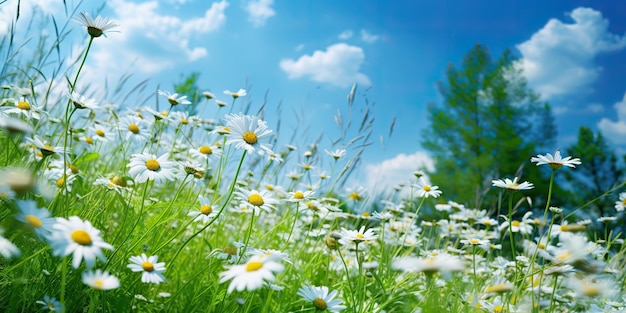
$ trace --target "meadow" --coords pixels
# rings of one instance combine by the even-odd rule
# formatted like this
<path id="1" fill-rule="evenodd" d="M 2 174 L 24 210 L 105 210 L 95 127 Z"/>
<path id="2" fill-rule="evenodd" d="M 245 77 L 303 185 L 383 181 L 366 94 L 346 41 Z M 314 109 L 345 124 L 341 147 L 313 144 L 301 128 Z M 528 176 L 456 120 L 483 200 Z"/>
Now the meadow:
<path id="1" fill-rule="evenodd" d="M 41 47 L 33 62 L 18 63 L 19 45 L 9 49 L 4 64 L 14 64 L 1 79 L 0 134 L 0 311 L 7 312 L 63 311 L 68 312 L 339 312 L 626 312 L 623 238 L 612 231 L 615 216 L 573 221 L 574 215 L 550 204 L 556 171 L 574 171 L 586 156 L 563 156 L 558 152 L 519 157 L 530 166 L 539 166 L 552 173 L 544 207 L 536 208 L 524 193 L 535 186 L 512 175 L 493 180 L 491 192 L 501 195 L 500 214 L 464 205 L 445 198 L 446 186 L 434 186 L 417 167 L 414 178 L 399 191 L 378 197 L 350 184 L 362 154 L 366 152 L 372 117 L 353 114 L 356 85 L 349 92 L 344 115 L 335 118 L 343 136 L 330 143 L 318 140 L 298 141 L 299 136 L 280 132 L 279 121 L 264 117 L 263 107 L 245 103 L 246 89 L 223 92 L 230 102 L 215 101 L 218 95 L 204 91 L 200 99 L 190 99 L 167 89 L 148 91 L 136 86 L 132 92 L 150 101 L 139 107 L 121 106 L 130 96 L 120 96 L 117 104 L 82 94 L 77 89 L 90 48 L 117 30 L 115 21 L 79 12 L 65 25 L 83 30 L 88 47 L 71 65 L 60 61 L 49 74 L 37 67 L 37 63 L 49 66 L 60 40 Z M 606 241 L 587 229 L 591 223 L 604 225 Z M 615 205 L 615 215 L 624 210 L 625 193 Z M 199 114 L 190 114 L 191 100 L 198 100 Z M 289 137 L 289 144 L 278 146 L 279 138 Z"/>

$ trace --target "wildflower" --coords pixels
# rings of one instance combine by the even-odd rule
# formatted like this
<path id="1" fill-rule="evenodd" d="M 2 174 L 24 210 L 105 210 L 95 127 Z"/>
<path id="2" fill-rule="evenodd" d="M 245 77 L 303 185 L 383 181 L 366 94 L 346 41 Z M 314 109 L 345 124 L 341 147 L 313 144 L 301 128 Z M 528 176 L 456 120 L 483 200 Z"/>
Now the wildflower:
<path id="1" fill-rule="evenodd" d="M 199 210 L 193 210 L 186 215 L 193 217 L 195 222 L 209 223 L 218 213 L 214 211 L 209 199 L 203 196 L 199 196 L 200 206 Z"/>
<path id="2" fill-rule="evenodd" d="M 344 245 L 351 242 L 358 243 L 364 241 L 374 240 L 377 238 L 374 232 L 374 229 L 370 228 L 366 231 L 363 225 L 358 231 L 354 230 L 348 230 L 342 227 L 342 231 L 339 233 L 340 235 L 339 243 L 344 244 Z"/>
<path id="3" fill-rule="evenodd" d="M 433 186 L 426 182 L 426 180 L 422 177 L 421 176 L 418 183 L 414 184 L 414 186 L 413 186 L 417 191 L 417 196 L 420 197 L 424 197 L 426 198 L 431 197 L 435 198 L 439 197 L 442 193 L 442 191 L 438 190 L 440 188 L 437 186 Z"/>
<path id="4" fill-rule="evenodd" d="M 560 169 L 563 166 L 574 168 L 581 163 L 579 158 L 573 158 L 570 156 L 562 158 L 559 150 L 556 151 L 553 157 L 549 152 L 545 155 L 539 155 L 531 158 L 531 162 L 535 163 L 535 161 L 537 166 L 546 164 L 550 166 L 554 170 Z"/>
<path id="5" fill-rule="evenodd" d="M 166 97 L 170 105 L 174 106 L 180 104 L 191 104 L 191 102 L 187 100 L 187 96 L 181 95 L 183 96 L 179 96 L 178 93 L 171 93 L 166 91 L 158 90 L 159 95 Z"/>
<path id="6" fill-rule="evenodd" d="M 111 141 L 115 141 L 115 134 L 110 128 L 108 125 L 100 123 L 95 123 L 89 127 L 90 138 L 94 141 L 107 142 Z"/>
<path id="7" fill-rule="evenodd" d="M 206 162 L 208 160 L 218 160 L 222 154 L 222 150 L 216 145 L 203 145 L 197 148 L 192 148 L 188 150 L 191 157 L 198 161 Z"/>
<path id="8" fill-rule="evenodd" d="M 1 128 L 13 133 L 19 133 L 28 134 L 32 133 L 34 129 L 32 125 L 20 119 L 7 116 L 0 116 L 0 128 Z"/>
<path id="9" fill-rule="evenodd" d="M 268 212 L 270 212 L 279 201 L 272 196 L 271 192 L 264 190 L 260 191 L 252 190 L 247 190 L 243 188 L 239 188 L 235 193 L 235 196 L 241 200 L 241 201 L 246 207 L 254 209 L 262 209 Z"/>
<path id="10" fill-rule="evenodd" d="M 236 92 L 234 92 L 227 90 L 224 91 L 224 94 L 229 95 L 233 97 L 233 99 L 237 99 L 235 98 L 246 96 L 247 94 L 246 90 L 242 89 L 240 89 Z"/>
<path id="11" fill-rule="evenodd" d="M 95 20 L 91 17 L 89 13 L 82 12 L 73 20 L 86 27 L 87 27 L 88 34 L 93 38 L 99 37 L 103 35 L 106 37 L 106 32 L 112 32 L 114 28 L 120 26 L 114 21 L 108 21 L 110 19 L 97 16 Z"/>
<path id="12" fill-rule="evenodd" d="M 97 185 L 104 186 L 110 190 L 113 190 L 119 193 L 128 188 L 129 184 L 129 183 L 125 177 L 117 176 L 118 175 L 114 175 L 109 178 L 108 179 L 103 177 L 99 178 L 94 181 L 93 185 Z"/>
<path id="13" fill-rule="evenodd" d="M 100 249 L 106 249 L 113 250 L 113 246 L 103 241 L 100 235 L 100 231 L 93 227 L 89 221 L 84 221 L 76 216 L 72 216 L 67 219 L 61 218 L 57 218 L 57 222 L 52 227 L 54 232 L 47 238 L 53 250 L 53 255 L 65 257 L 70 254 L 74 254 L 72 264 L 74 268 L 78 268 L 83 258 L 88 268 L 94 267 L 96 257 L 103 261 L 107 261 Z"/>
<path id="14" fill-rule="evenodd" d="M 263 258 L 268 258 L 274 261 L 284 261 L 290 264 L 292 264 L 292 260 L 288 257 L 288 254 L 279 250 L 271 249 L 259 249 L 253 248 L 250 252 L 246 252 L 246 253 Z"/>
<path id="15" fill-rule="evenodd" d="M 344 149 L 338 149 L 333 152 L 325 149 L 325 153 L 326 153 L 332 157 L 336 160 L 337 160 L 345 156 L 346 154 L 346 150 Z"/>
<path id="16" fill-rule="evenodd" d="M 518 183 L 518 177 L 515 177 L 513 181 L 508 178 L 496 180 L 492 180 L 492 186 L 497 187 L 512 190 L 528 190 L 534 188 L 533 184 L 528 182 Z"/>
<path id="17" fill-rule="evenodd" d="M 103 271 L 100 269 L 93 271 L 89 271 L 83 272 L 82 277 L 83 283 L 89 286 L 94 289 L 99 290 L 106 290 L 115 289 L 119 287 L 120 283 L 118 278 L 112 275 L 107 271 Z"/>
<path id="18" fill-rule="evenodd" d="M 570 233 L 560 233 L 560 242 L 558 247 L 549 247 L 550 254 L 549 259 L 558 264 L 568 264 L 576 267 L 588 263 L 592 258 L 591 253 L 596 248 L 596 244 L 588 241 L 586 236 Z"/>
<path id="19" fill-rule="evenodd" d="M 66 150 L 62 147 L 54 147 L 41 140 L 39 137 L 35 136 L 32 138 L 26 138 L 26 141 L 30 143 L 36 147 L 42 155 L 43 156 L 48 156 L 65 153 Z"/>
<path id="20" fill-rule="evenodd" d="M 150 134 L 149 127 L 148 123 L 144 120 L 135 116 L 125 116 L 120 119 L 119 124 L 119 129 L 122 133 L 122 135 L 126 141 L 130 141 L 135 144 L 144 144 L 150 140 Z"/>
<path id="21" fill-rule="evenodd" d="M 203 93 L 202 91 L 202 95 L 208 100 L 215 98 L 215 95 L 212 93 L 208 91 L 204 91 Z"/>
<path id="22" fill-rule="evenodd" d="M 0 229 L 0 255 L 2 255 L 5 259 L 9 259 L 13 257 L 14 256 L 19 256 L 20 254 L 20 250 L 10 241 L 4 237 L 2 235 L 3 231 L 4 230 Z"/>
<path id="23" fill-rule="evenodd" d="M 272 153 L 271 144 L 261 143 L 260 140 L 271 135 L 272 131 L 268 129 L 266 122 L 253 116 L 238 114 L 230 114 L 225 117 L 226 121 L 226 125 L 230 130 L 230 132 L 226 134 L 227 138 L 226 144 L 235 144 L 235 148 L 242 148 L 246 150 L 250 153 L 257 151 L 258 155 L 263 155 L 266 153 Z"/>
<path id="24" fill-rule="evenodd" d="M 471 238 L 469 239 L 464 239 L 460 241 L 461 243 L 469 246 L 473 246 L 486 245 L 490 243 L 490 241 L 486 239 Z"/>
<path id="25" fill-rule="evenodd" d="M 34 188 L 35 186 L 35 182 L 34 178 L 28 169 L 20 168 L 9 167 L 7 168 L 0 169 L 0 186 L 5 186 L 9 188 L 12 192 L 16 193 L 25 192 Z"/>
<path id="26" fill-rule="evenodd" d="M 530 219 L 532 212 L 528 212 L 523 216 L 522 221 L 512 220 L 511 222 L 511 229 L 513 233 L 519 232 L 522 234 L 531 234 L 533 230 L 533 225 Z M 509 229 L 509 220 L 504 216 L 505 220 L 499 227 L 500 231 L 507 229 Z"/>
<path id="27" fill-rule="evenodd" d="M 615 208 L 617 212 L 623 212 L 625 207 L 626 207 L 626 192 L 623 192 L 619 194 L 619 200 L 615 202 Z"/>
<path id="28" fill-rule="evenodd" d="M 334 312 L 339 312 L 347 307 L 343 305 L 342 299 L 335 299 L 338 293 L 336 289 L 329 293 L 329 288 L 325 286 L 304 286 L 298 290 L 297 294 L 301 296 L 305 301 L 312 303 L 316 310 Z"/>
<path id="29" fill-rule="evenodd" d="M 33 119 L 40 120 L 40 113 L 47 113 L 42 111 L 41 107 L 36 106 L 23 99 L 19 101 L 11 98 L 4 100 L 0 103 L 0 107 L 3 113 L 7 114 L 16 114 L 25 116 L 27 120 Z M 7 102 L 11 102 L 15 105 L 13 107 L 5 106 L 5 103 L 9 103 Z"/>
<path id="30" fill-rule="evenodd" d="M 498 293 L 496 294 L 505 293 L 511 291 L 514 289 L 514 285 L 509 282 L 506 278 L 501 276 L 498 276 L 493 279 L 493 283 L 487 286 L 484 290 L 485 293 Z"/>
<path id="31" fill-rule="evenodd" d="M 19 209 L 19 213 L 16 217 L 16 219 L 27 224 L 32 227 L 37 235 L 41 238 L 45 237 L 51 233 L 52 227 L 56 220 L 50 216 L 50 212 L 44 208 L 39 208 L 36 202 L 32 200 L 19 200 L 16 202 Z"/>
<path id="32" fill-rule="evenodd" d="M 284 265 L 269 258 L 265 258 L 257 256 L 253 256 L 244 264 L 231 266 L 224 272 L 220 273 L 220 284 L 232 279 L 231 283 L 229 285 L 227 292 L 230 293 L 234 290 L 240 291 L 245 290 L 251 291 L 259 288 L 264 285 L 264 281 L 268 281 L 272 282 L 275 278 L 274 274 L 284 271 Z"/>
<path id="33" fill-rule="evenodd" d="M 147 257 L 145 253 L 140 256 L 133 256 L 129 259 L 131 263 L 126 266 L 134 272 L 142 272 L 141 282 L 146 283 L 150 283 L 159 284 L 165 281 L 165 279 L 162 273 L 166 270 L 164 262 L 157 263 L 158 259 L 158 256 L 153 256 Z"/>
<path id="34" fill-rule="evenodd" d="M 215 101 L 216 105 L 220 108 L 224 107 L 228 104 L 226 102 L 219 100 L 216 99 Z"/>
<path id="35" fill-rule="evenodd" d="M 129 173 L 137 182 L 142 183 L 148 180 L 155 180 L 157 183 L 163 181 L 170 181 L 174 180 L 178 163 L 168 160 L 169 155 L 166 153 L 157 158 L 156 156 L 148 153 L 144 153 L 140 154 L 133 154 L 127 167 L 129 167 Z"/>
<path id="36" fill-rule="evenodd" d="M 300 190 L 293 192 L 289 192 L 289 194 L 290 198 L 286 201 L 293 202 L 301 202 L 306 201 L 312 196 L 314 192 L 309 190 L 305 191 L 298 191 Z"/>
<path id="37" fill-rule="evenodd" d="M 97 101 L 94 99 L 90 99 L 74 91 L 70 95 L 70 100 L 73 104 L 76 109 L 83 109 L 98 110 L 99 108 Z"/>
<path id="38" fill-rule="evenodd" d="M 62 312 L 64 310 L 64 306 L 54 297 L 50 297 L 47 295 L 45 295 L 43 301 L 39 300 L 34 303 L 36 303 L 42 305 L 41 309 L 46 310 L 58 312 Z"/>

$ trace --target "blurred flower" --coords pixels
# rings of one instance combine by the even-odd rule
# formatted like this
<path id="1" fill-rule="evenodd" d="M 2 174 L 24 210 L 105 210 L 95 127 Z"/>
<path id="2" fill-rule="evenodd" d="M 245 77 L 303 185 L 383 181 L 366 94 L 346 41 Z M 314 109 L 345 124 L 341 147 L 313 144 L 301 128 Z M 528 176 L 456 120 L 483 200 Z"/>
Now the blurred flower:
<path id="1" fill-rule="evenodd" d="M 182 95 L 180 96 L 176 93 L 171 93 L 167 91 L 158 90 L 159 95 L 166 97 L 169 103 L 173 106 L 180 104 L 191 104 L 191 102 L 187 100 L 187 96 Z"/>
<path id="2" fill-rule="evenodd" d="M 208 91 L 204 91 L 203 93 L 202 91 L 202 95 L 207 99 L 211 99 L 215 98 L 215 95 L 212 93 Z"/>
<path id="3" fill-rule="evenodd" d="M 227 90 L 224 91 L 224 94 L 232 96 L 235 99 L 239 97 L 242 97 L 247 95 L 247 94 L 246 90 L 242 89 L 240 89 L 236 92 L 234 92 Z"/>
<path id="4" fill-rule="evenodd" d="M 158 256 L 153 256 L 147 257 L 145 253 L 140 256 L 131 256 L 129 260 L 132 263 L 126 266 L 134 272 L 142 272 L 141 282 L 146 283 L 150 283 L 159 284 L 165 281 L 165 277 L 161 274 L 166 270 L 164 262 L 157 263 L 158 259 Z"/>
<path id="5" fill-rule="evenodd" d="M 564 166 L 575 168 L 575 164 L 576 165 L 582 164 L 581 163 L 579 158 L 573 158 L 570 156 L 562 158 L 559 150 L 556 151 L 553 157 L 549 152 L 545 155 L 539 155 L 531 158 L 531 162 L 536 163 L 537 167 L 538 166 L 546 164 L 550 166 L 554 171 Z"/>
<path id="6" fill-rule="evenodd" d="M 518 177 L 515 177 L 513 181 L 508 178 L 496 180 L 492 180 L 492 186 L 497 187 L 512 190 L 528 190 L 534 188 L 533 184 L 528 182 L 518 183 Z"/>
<path id="7" fill-rule="evenodd" d="M 16 219 L 27 224 L 32 227 L 39 238 L 43 238 L 50 234 L 56 219 L 52 217 L 49 211 L 44 208 L 39 208 L 36 202 L 32 200 L 17 200 L 16 203 L 18 207 L 19 211 L 16 217 Z"/>
<path id="8" fill-rule="evenodd" d="M 89 99 L 82 95 L 74 91 L 70 95 L 70 99 L 76 109 L 82 109 L 99 110 L 100 108 L 98 105 L 97 101 L 94 99 Z"/>
<path id="9" fill-rule="evenodd" d="M 364 241 L 376 240 L 377 237 L 375 233 L 373 228 L 368 228 L 370 229 L 365 230 L 365 226 L 361 226 L 360 230 L 348 230 L 342 227 L 342 231 L 338 234 L 340 235 L 339 243 L 344 244 L 344 245 L 352 242 L 356 243 Z"/>
<path id="10" fill-rule="evenodd" d="M 337 160 L 345 156 L 346 154 L 346 150 L 344 149 L 338 149 L 333 152 L 325 149 L 325 153 L 326 153 L 332 157 L 336 160 Z"/>
<path id="11" fill-rule="evenodd" d="M 103 272 L 100 268 L 95 271 L 89 271 L 83 272 L 82 277 L 83 283 L 89 286 L 94 289 L 99 290 L 106 290 L 115 289 L 119 287 L 120 283 L 118 278 L 110 274 L 106 271 Z"/>
<path id="12" fill-rule="evenodd" d="M 58 312 L 60 312 L 64 311 L 64 306 L 54 297 L 50 297 L 47 295 L 45 295 L 43 301 L 39 300 L 34 303 L 36 303 L 42 305 L 43 305 L 41 309 L 46 310 Z"/>
<path id="13" fill-rule="evenodd" d="M 106 32 L 113 32 L 113 29 L 119 26 L 115 21 L 109 21 L 109 18 L 104 18 L 98 15 L 95 20 L 91 17 L 89 13 L 82 12 L 74 18 L 74 22 L 75 21 L 84 26 L 87 27 L 88 34 L 93 38 L 99 37 L 103 35 L 106 37 Z"/>
<path id="14" fill-rule="evenodd" d="M 435 198 L 439 197 L 442 193 L 442 191 L 438 190 L 440 188 L 437 186 L 433 186 L 428 183 L 423 177 L 420 177 L 418 183 L 414 184 L 414 188 L 416 189 L 418 198 L 419 197 L 424 197 L 426 198 L 431 197 Z"/>
<path id="15" fill-rule="evenodd" d="M 329 288 L 325 286 L 306 286 L 299 288 L 297 294 L 301 296 L 305 301 L 312 303 L 316 310 L 332 312 L 336 313 L 346 308 L 343 304 L 342 299 L 335 299 L 338 293 L 337 290 L 333 290 L 333 291 L 329 293 Z"/>
<path id="16" fill-rule="evenodd" d="M 464 261 L 458 258 L 447 254 L 439 254 L 423 258 L 411 256 L 396 258 L 392 261 L 392 269 L 401 270 L 407 272 L 423 272 L 427 274 L 431 274 L 439 272 L 444 276 L 449 276 L 450 272 L 463 271 L 464 269 Z"/>
<path id="17" fill-rule="evenodd" d="M 257 256 L 253 256 L 244 264 L 231 266 L 225 271 L 219 274 L 220 278 L 220 284 L 232 279 L 227 291 L 229 294 L 234 290 L 240 291 L 245 290 L 251 291 L 259 288 L 263 286 L 265 281 L 269 281 L 272 282 L 275 278 L 274 274 L 284 271 L 284 265 L 270 258 L 265 258 Z"/>
<path id="18" fill-rule="evenodd" d="M 9 259 L 13 257 L 14 256 L 19 256 L 20 254 L 20 250 L 10 241 L 4 237 L 2 235 L 3 231 L 4 230 L 0 229 L 0 255 L 2 255 L 5 259 Z"/>
<path id="19" fill-rule="evenodd" d="M 623 212 L 625 207 L 626 207 L 626 192 L 623 192 L 619 194 L 619 200 L 615 202 L 615 206 L 614 206 L 617 212 Z"/>

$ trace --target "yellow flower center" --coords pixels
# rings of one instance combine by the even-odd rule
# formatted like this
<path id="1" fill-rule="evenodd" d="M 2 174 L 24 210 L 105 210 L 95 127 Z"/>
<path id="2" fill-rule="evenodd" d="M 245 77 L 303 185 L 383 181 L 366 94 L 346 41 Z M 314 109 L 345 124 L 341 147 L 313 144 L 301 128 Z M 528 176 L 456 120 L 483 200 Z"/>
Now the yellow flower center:
<path id="1" fill-rule="evenodd" d="M 243 133 L 243 140 L 247 143 L 251 145 L 256 144 L 258 140 L 257 135 L 253 132 L 247 131 Z"/>
<path id="2" fill-rule="evenodd" d="M 212 213 L 212 207 L 209 205 L 202 205 L 200 209 L 200 212 L 205 215 L 208 215 Z"/>
<path id="3" fill-rule="evenodd" d="M 471 239 L 469 240 L 470 244 L 474 245 L 478 245 L 480 242 L 480 240 L 476 239 Z"/>
<path id="4" fill-rule="evenodd" d="M 19 101 L 17 105 L 17 106 L 19 109 L 27 111 L 31 109 L 31 107 L 29 103 L 25 101 Z"/>
<path id="5" fill-rule="evenodd" d="M 181 123 L 184 124 L 188 124 L 188 119 L 183 118 L 182 120 L 181 118 Z"/>
<path id="6" fill-rule="evenodd" d="M 59 178 L 56 182 L 57 187 L 61 188 L 63 185 L 65 181 L 63 177 Z"/>
<path id="7" fill-rule="evenodd" d="M 296 199 L 300 200 L 304 198 L 304 193 L 300 191 L 296 191 L 293 196 L 294 199 Z"/>
<path id="8" fill-rule="evenodd" d="M 95 132 L 98 136 L 103 137 L 105 136 L 105 132 L 101 129 L 97 129 Z"/>
<path id="9" fill-rule="evenodd" d="M 43 148 L 40 149 L 43 155 L 48 156 L 53 154 L 54 152 L 54 148 L 51 146 L 46 144 Z"/>
<path id="10" fill-rule="evenodd" d="M 588 284 L 590 285 L 585 285 L 582 290 L 582 294 L 586 296 L 594 297 L 600 295 L 601 291 L 596 285 L 592 285 Z"/>
<path id="11" fill-rule="evenodd" d="M 76 230 L 71 233 L 71 238 L 77 243 L 84 246 L 90 245 L 92 244 L 92 240 L 90 236 L 86 231 L 82 230 Z"/>
<path id="12" fill-rule="evenodd" d="M 495 306 L 493 310 L 494 312 L 495 313 L 499 313 L 503 311 L 503 306 L 501 305 L 497 305 L 499 306 Z"/>
<path id="13" fill-rule="evenodd" d="M 327 304 L 324 300 L 320 298 L 317 298 L 313 300 L 313 305 L 319 310 L 326 310 L 327 308 Z"/>
<path id="14" fill-rule="evenodd" d="M 212 150 L 209 146 L 202 146 L 199 148 L 199 152 L 205 155 L 208 155 L 212 154 L 213 151 Z"/>
<path id="15" fill-rule="evenodd" d="M 512 290 L 511 286 L 506 284 L 499 284 L 488 287 L 486 290 L 487 293 L 500 293 L 507 292 Z"/>
<path id="16" fill-rule="evenodd" d="M 232 247 L 225 247 L 224 249 L 223 247 L 223 252 L 231 256 L 233 256 L 237 254 L 237 249 Z"/>
<path id="17" fill-rule="evenodd" d="M 512 226 L 518 227 L 520 224 L 520 222 L 518 221 L 513 221 L 512 224 Z"/>
<path id="18" fill-rule="evenodd" d="M 151 272 L 154 271 L 154 266 L 152 262 L 146 261 L 144 262 L 143 262 L 141 266 L 142 266 L 143 270 L 147 272 Z"/>
<path id="19" fill-rule="evenodd" d="M 364 234 L 358 233 L 356 235 L 357 240 L 358 239 L 363 239 L 364 236 L 362 235 Z"/>
<path id="20" fill-rule="evenodd" d="M 369 212 L 365 212 L 361 214 L 363 215 L 361 216 L 366 217 L 370 217 L 371 216 Z"/>
<path id="21" fill-rule="evenodd" d="M 308 164 L 304 164 L 306 165 L 303 165 L 303 169 L 305 170 L 309 170 L 313 167 L 312 166 Z"/>
<path id="22" fill-rule="evenodd" d="M 263 205 L 264 203 L 264 201 L 261 195 L 257 194 L 251 194 L 248 199 L 248 202 L 253 205 L 259 207 Z"/>
<path id="23" fill-rule="evenodd" d="M 348 198 L 356 201 L 360 201 L 362 198 L 362 197 L 359 193 L 355 192 L 351 192 L 348 197 Z"/>
<path id="24" fill-rule="evenodd" d="M 237 98 L 240 96 L 236 93 L 231 93 L 231 96 L 236 99 Z"/>
<path id="25" fill-rule="evenodd" d="M 423 188 L 424 191 L 429 192 L 431 191 L 431 187 L 428 185 L 424 185 Z"/>
<path id="26" fill-rule="evenodd" d="M 38 217 L 31 215 L 25 215 L 24 218 L 28 224 L 35 228 L 38 228 L 42 226 L 42 222 Z"/>
<path id="27" fill-rule="evenodd" d="M 92 143 L 93 145 L 93 139 L 89 137 L 86 137 L 85 140 L 86 143 L 91 145 Z"/>
<path id="28" fill-rule="evenodd" d="M 147 169 L 153 171 L 157 171 L 161 168 L 159 163 L 158 161 L 154 159 L 149 159 L 151 160 L 147 160 L 145 164 Z"/>
<path id="29" fill-rule="evenodd" d="M 133 133 L 136 134 L 137 134 L 141 131 L 140 130 L 137 124 L 132 123 L 128 126 L 128 130 Z"/>
<path id="30" fill-rule="evenodd" d="M 566 259 L 570 257 L 570 255 L 569 251 L 566 251 L 556 256 L 555 259 L 560 262 L 562 262 L 566 260 Z"/>
<path id="31" fill-rule="evenodd" d="M 545 247 L 547 246 L 543 243 L 539 243 L 538 246 L 538 248 L 543 249 L 547 248 Z"/>
<path id="32" fill-rule="evenodd" d="M 247 272 L 251 272 L 256 271 L 263 267 L 263 263 L 258 261 L 251 261 L 246 264 L 246 270 Z"/>
<path id="33" fill-rule="evenodd" d="M 68 168 L 70 169 L 73 174 L 77 174 L 79 171 L 79 169 L 74 165 L 68 164 Z"/>
<path id="34" fill-rule="evenodd" d="M 125 179 L 121 177 L 117 176 L 114 176 L 110 179 L 111 183 L 112 183 L 118 186 L 123 187 L 127 187 L 127 183 Z"/>

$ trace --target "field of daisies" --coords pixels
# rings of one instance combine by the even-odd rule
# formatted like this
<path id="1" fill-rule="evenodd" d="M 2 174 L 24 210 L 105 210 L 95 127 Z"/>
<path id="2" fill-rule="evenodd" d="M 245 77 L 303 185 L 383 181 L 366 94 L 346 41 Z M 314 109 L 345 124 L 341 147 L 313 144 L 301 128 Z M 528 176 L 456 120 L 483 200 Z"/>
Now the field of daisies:
<path id="1" fill-rule="evenodd" d="M 51 92 L 53 74 L 25 69 L 15 76 L 2 77 L 0 97 L 0 306 L 1 312 L 348 312 L 626 312 L 623 239 L 609 227 L 614 217 L 568 222 L 562 209 L 549 204 L 556 171 L 575 171 L 585 156 L 562 156 L 559 151 L 527 157 L 527 162 L 553 173 L 544 208 L 533 207 L 524 195 L 534 184 L 512 176 L 493 181 L 492 192 L 501 195 L 500 215 L 445 199 L 445 186 L 433 186 L 420 171 L 406 187 L 409 196 L 375 197 L 348 183 L 367 137 L 367 116 L 361 123 L 353 140 L 343 138 L 326 147 L 318 142 L 300 142 L 295 135 L 290 145 L 276 146 L 277 138 L 293 136 L 272 129 L 260 110 L 250 115 L 242 102 L 247 90 L 202 93 L 202 114 L 189 114 L 190 99 L 166 89 L 147 92 L 153 103 L 137 108 L 87 96 L 75 90 L 91 46 L 117 30 L 117 22 L 79 12 L 67 26 L 83 32 L 88 47 L 69 69 L 62 92 Z M 608 240 L 600 240 L 586 228 L 589 223 L 604 223 Z M 626 193 L 615 206 L 623 211 Z M 359 124 L 336 119 L 346 128 Z M 348 108 L 354 97 L 354 87 L 348 98 Z"/>

